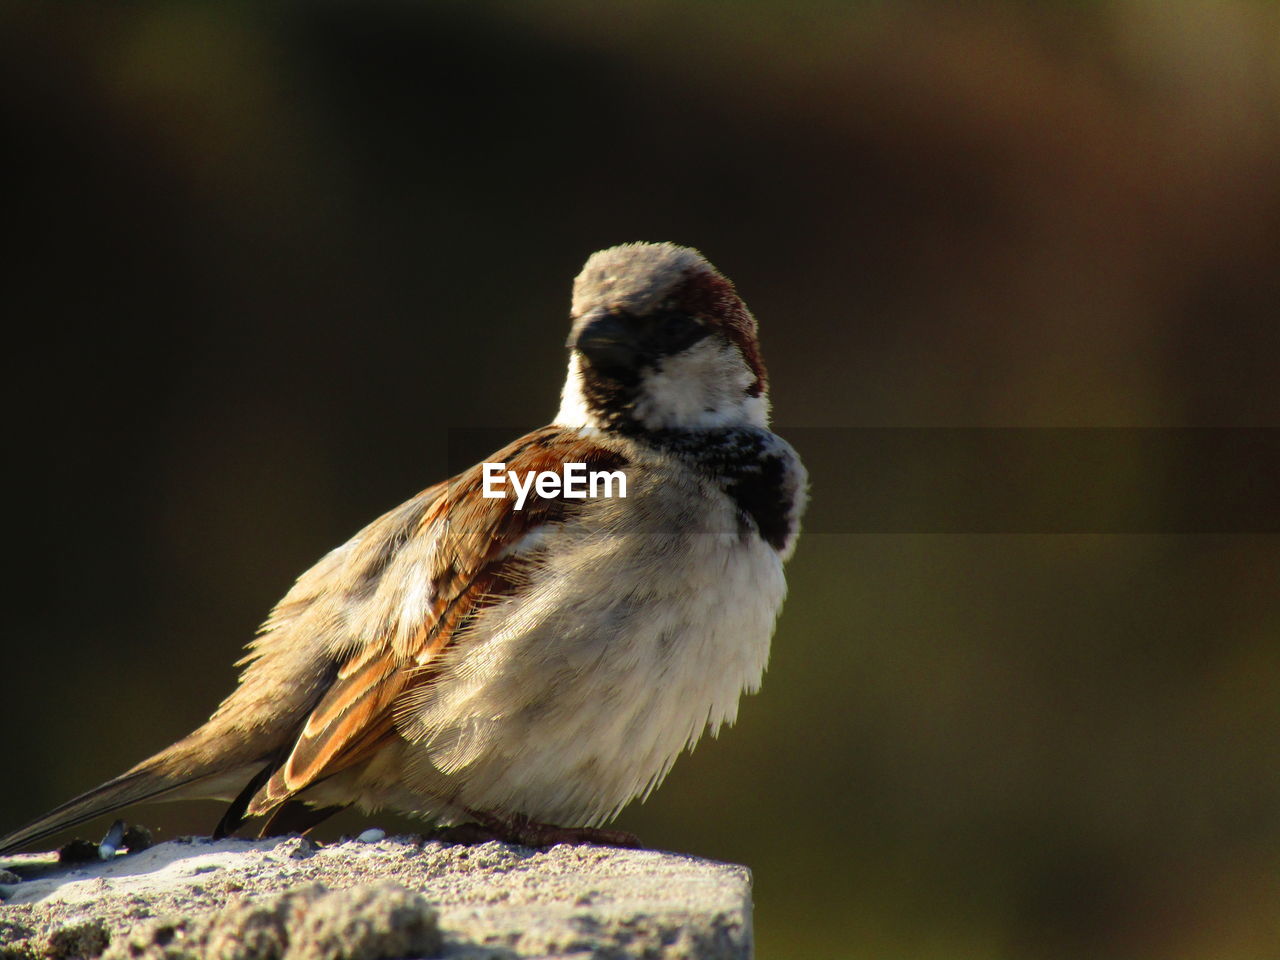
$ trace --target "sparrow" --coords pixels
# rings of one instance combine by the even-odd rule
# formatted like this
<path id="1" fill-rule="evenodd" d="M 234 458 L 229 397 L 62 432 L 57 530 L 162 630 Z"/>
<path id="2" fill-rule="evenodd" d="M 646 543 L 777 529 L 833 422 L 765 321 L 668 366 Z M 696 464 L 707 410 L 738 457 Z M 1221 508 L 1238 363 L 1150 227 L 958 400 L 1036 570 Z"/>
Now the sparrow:
<path id="1" fill-rule="evenodd" d="M 478 464 L 384 514 L 301 575 L 249 643 L 238 685 L 201 727 L 164 750 L 0 839 L 0 853 L 28 846 L 64 828 L 142 801 L 207 798 L 230 802 L 213 835 L 226 836 L 252 817 L 264 817 L 262 835 L 306 830 L 340 808 L 393 809 L 448 825 L 470 825 L 517 842 L 636 842 L 631 836 L 603 828 L 630 802 L 654 791 L 683 751 L 736 719 L 740 696 L 759 688 L 786 587 L 783 565 L 793 552 L 806 499 L 807 475 L 794 449 L 769 429 L 769 398 L 755 320 L 732 284 L 693 249 L 666 243 L 631 243 L 594 253 L 573 286 L 568 372 L 555 420 L 491 455 L 504 472 Z M 567 483 L 531 486 L 518 478 L 563 472 L 567 463 L 617 479 L 583 497 Z M 495 480 L 500 475 L 525 483 L 525 498 Z"/>

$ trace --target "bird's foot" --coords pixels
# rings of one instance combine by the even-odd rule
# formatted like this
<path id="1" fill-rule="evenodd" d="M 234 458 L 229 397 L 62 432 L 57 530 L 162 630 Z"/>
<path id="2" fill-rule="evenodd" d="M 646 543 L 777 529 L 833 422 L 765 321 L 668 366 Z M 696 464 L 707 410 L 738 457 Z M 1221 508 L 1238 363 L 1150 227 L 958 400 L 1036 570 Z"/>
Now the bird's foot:
<path id="1" fill-rule="evenodd" d="M 508 842 L 505 833 L 496 831 L 485 825 L 477 822 L 470 822 L 444 827 L 437 827 L 425 836 L 430 840 L 440 840 L 446 843 L 452 844 L 475 845 L 493 841 Z"/>
<path id="2" fill-rule="evenodd" d="M 641 848 L 642 844 L 637 836 L 626 831 L 589 827 L 563 827 L 539 822 L 517 816 L 511 820 L 510 829 L 513 842 L 532 847 L 547 847 L 558 844 L 580 845 L 585 844 L 631 848 Z"/>
<path id="3" fill-rule="evenodd" d="M 643 843 L 633 834 L 625 831 L 588 827 L 562 827 L 536 821 L 520 814 L 505 818 L 479 811 L 467 810 L 468 814 L 476 818 L 476 822 L 440 829 L 435 836 L 449 842 L 473 844 L 495 840 L 529 847 L 544 848 L 559 844 L 581 845 L 586 844 L 627 848 L 643 848 Z"/>

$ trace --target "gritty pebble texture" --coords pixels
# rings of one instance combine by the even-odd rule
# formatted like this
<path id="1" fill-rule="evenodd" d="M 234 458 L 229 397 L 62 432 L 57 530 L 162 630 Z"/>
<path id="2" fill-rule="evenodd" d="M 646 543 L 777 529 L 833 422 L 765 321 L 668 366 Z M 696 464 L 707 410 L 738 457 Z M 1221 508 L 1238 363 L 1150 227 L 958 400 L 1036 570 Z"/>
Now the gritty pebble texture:
<path id="1" fill-rule="evenodd" d="M 543 851 L 497 843 L 467 846 L 403 837 L 322 846 L 297 837 L 283 840 L 178 840 L 103 862 L 33 872 L 34 857 L 8 865 L 17 874 L 39 874 L 18 882 L 0 883 L 0 960 L 83 957 L 110 960 L 385 960 L 433 957 L 506 960 L 521 958 L 716 958 L 751 957 L 750 873 L 746 868 L 661 852 L 561 845 Z"/>

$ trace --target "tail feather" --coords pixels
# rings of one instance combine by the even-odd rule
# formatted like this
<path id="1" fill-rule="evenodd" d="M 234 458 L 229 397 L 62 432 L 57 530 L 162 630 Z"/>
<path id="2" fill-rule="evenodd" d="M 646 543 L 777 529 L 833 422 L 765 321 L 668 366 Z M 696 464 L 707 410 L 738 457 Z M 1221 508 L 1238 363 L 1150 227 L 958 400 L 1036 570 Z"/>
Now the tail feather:
<path id="1" fill-rule="evenodd" d="M 194 772 L 191 776 L 177 780 L 162 775 L 149 766 L 142 766 L 104 783 L 57 807 L 21 828 L 0 839 L 0 853 L 10 853 L 49 836 L 65 828 L 79 824 L 100 815 L 143 801 L 163 799 L 168 795 L 207 775 L 206 771 Z"/>

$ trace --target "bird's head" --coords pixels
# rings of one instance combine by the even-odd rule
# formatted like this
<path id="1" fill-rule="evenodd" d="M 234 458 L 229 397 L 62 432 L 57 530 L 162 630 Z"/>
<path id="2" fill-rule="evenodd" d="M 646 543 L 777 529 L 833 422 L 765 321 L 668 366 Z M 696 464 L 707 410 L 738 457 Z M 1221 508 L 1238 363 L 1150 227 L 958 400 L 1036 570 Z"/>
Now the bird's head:
<path id="1" fill-rule="evenodd" d="M 564 426 L 600 428 L 632 433 L 767 425 L 768 413 L 766 374 L 758 346 L 756 321 L 731 284 L 694 249 L 666 243 L 631 243 L 596 252 L 589 258 L 574 285 L 569 372 L 557 421 Z"/>

